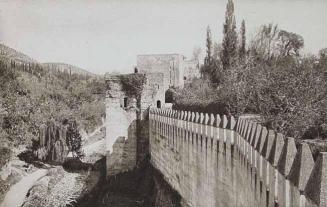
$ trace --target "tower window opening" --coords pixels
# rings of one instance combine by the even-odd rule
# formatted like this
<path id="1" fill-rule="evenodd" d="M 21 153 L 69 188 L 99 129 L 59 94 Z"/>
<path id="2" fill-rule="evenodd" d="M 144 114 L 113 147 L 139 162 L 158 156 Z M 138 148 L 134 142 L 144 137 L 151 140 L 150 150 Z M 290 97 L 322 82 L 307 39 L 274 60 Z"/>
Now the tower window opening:
<path id="1" fill-rule="evenodd" d="M 126 98 L 125 96 L 123 106 L 125 108 L 127 108 L 128 100 L 127 96 Z"/>
<path id="2" fill-rule="evenodd" d="M 159 99 L 157 102 L 157 108 L 161 108 L 161 101 Z"/>

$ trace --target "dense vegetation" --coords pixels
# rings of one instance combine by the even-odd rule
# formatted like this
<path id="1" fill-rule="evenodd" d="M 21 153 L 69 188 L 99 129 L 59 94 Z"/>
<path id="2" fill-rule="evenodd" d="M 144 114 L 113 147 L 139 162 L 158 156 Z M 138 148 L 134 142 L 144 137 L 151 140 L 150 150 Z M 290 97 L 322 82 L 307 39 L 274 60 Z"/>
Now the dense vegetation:
<path id="1" fill-rule="evenodd" d="M 213 43 L 210 30 L 208 26 L 206 44 L 206 56 L 201 70 L 202 78 L 194 80 L 189 86 L 183 89 L 174 91 L 174 107 L 177 109 L 201 111 L 211 113 L 221 113 L 238 116 L 244 113 L 253 113 L 262 115 L 267 126 L 283 133 L 287 136 L 292 136 L 298 138 L 320 138 L 327 139 L 327 50 L 323 48 L 318 56 L 310 55 L 301 55 L 301 50 L 304 45 L 304 40 L 300 35 L 280 29 L 276 25 L 270 24 L 261 26 L 254 38 L 246 43 L 246 35 L 245 21 L 242 21 L 241 29 L 237 35 L 233 1 L 229 0 L 226 9 L 226 20 L 224 26 L 224 36 L 221 44 Z"/>
<path id="2" fill-rule="evenodd" d="M 136 99 L 140 99 L 142 94 L 143 88 L 146 81 L 146 78 L 144 74 L 140 74 L 136 73 L 135 74 L 123 75 L 119 76 L 122 85 L 122 89 L 128 97 L 132 97 Z"/>
<path id="3" fill-rule="evenodd" d="M 2 146 L 10 148 L 20 145 L 28 145 L 32 143 L 32 140 L 37 139 L 39 135 L 39 127 L 46 122 L 51 120 L 60 123 L 71 121 L 76 121 L 78 128 L 90 132 L 100 125 L 105 114 L 104 99 L 104 80 L 100 78 L 77 74 L 72 74 L 65 71 L 50 70 L 37 63 L 19 62 L 1 57 L 0 66 L 0 122 L 1 126 L 0 135 L 0 141 Z"/>

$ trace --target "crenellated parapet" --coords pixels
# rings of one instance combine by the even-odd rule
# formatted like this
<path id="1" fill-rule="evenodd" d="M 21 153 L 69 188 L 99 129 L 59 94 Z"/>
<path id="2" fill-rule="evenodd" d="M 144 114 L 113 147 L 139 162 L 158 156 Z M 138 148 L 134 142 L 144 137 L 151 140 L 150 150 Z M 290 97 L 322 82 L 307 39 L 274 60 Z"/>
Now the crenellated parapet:
<path id="1" fill-rule="evenodd" d="M 150 109 L 150 143 L 151 161 L 154 166 L 162 172 L 165 178 L 182 196 L 185 206 L 289 206 L 327 206 L 327 153 L 320 153 L 315 161 L 308 144 L 304 142 L 298 142 L 292 138 L 268 129 L 260 124 L 258 120 L 247 117 L 241 117 L 237 118 L 230 116 L 184 111 L 157 109 Z"/>

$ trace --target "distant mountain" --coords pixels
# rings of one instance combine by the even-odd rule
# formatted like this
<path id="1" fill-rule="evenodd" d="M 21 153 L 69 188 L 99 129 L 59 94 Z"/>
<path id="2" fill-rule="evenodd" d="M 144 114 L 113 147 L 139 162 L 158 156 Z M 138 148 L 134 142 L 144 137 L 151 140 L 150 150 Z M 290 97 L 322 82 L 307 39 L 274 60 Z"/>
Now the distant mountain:
<path id="1" fill-rule="evenodd" d="M 41 65 L 46 69 L 54 70 L 65 71 L 69 73 L 76 74 L 86 75 L 94 77 L 98 75 L 96 75 L 84 69 L 80 68 L 79 67 L 64 63 L 40 63 L 27 55 L 20 52 L 3 44 L 0 43 L 0 59 L 1 59 L 7 62 L 14 61 L 15 63 L 19 63 L 23 64 L 28 63 L 37 63 Z"/>
<path id="2" fill-rule="evenodd" d="M 37 63 L 37 61 L 28 56 L 5 45 L 1 44 L 0 45 L 0 58 L 3 59 L 7 59 L 12 60 L 16 62 L 23 63 Z"/>
<path id="3" fill-rule="evenodd" d="M 69 73 L 76 74 L 86 75 L 94 77 L 98 75 L 96 75 L 84 69 L 80 68 L 79 67 L 64 63 L 42 63 L 41 65 L 45 68 L 53 70 L 58 70 L 64 72 L 64 71 Z"/>

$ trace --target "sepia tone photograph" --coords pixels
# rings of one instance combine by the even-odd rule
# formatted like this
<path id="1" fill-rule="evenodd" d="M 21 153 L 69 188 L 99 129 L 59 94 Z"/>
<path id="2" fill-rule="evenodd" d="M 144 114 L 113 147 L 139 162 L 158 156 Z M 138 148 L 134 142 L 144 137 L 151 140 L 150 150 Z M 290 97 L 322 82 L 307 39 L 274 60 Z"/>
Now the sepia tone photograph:
<path id="1" fill-rule="evenodd" d="M 69 0 L 0 0 L 0 207 L 327 207 L 327 0 Z"/>

